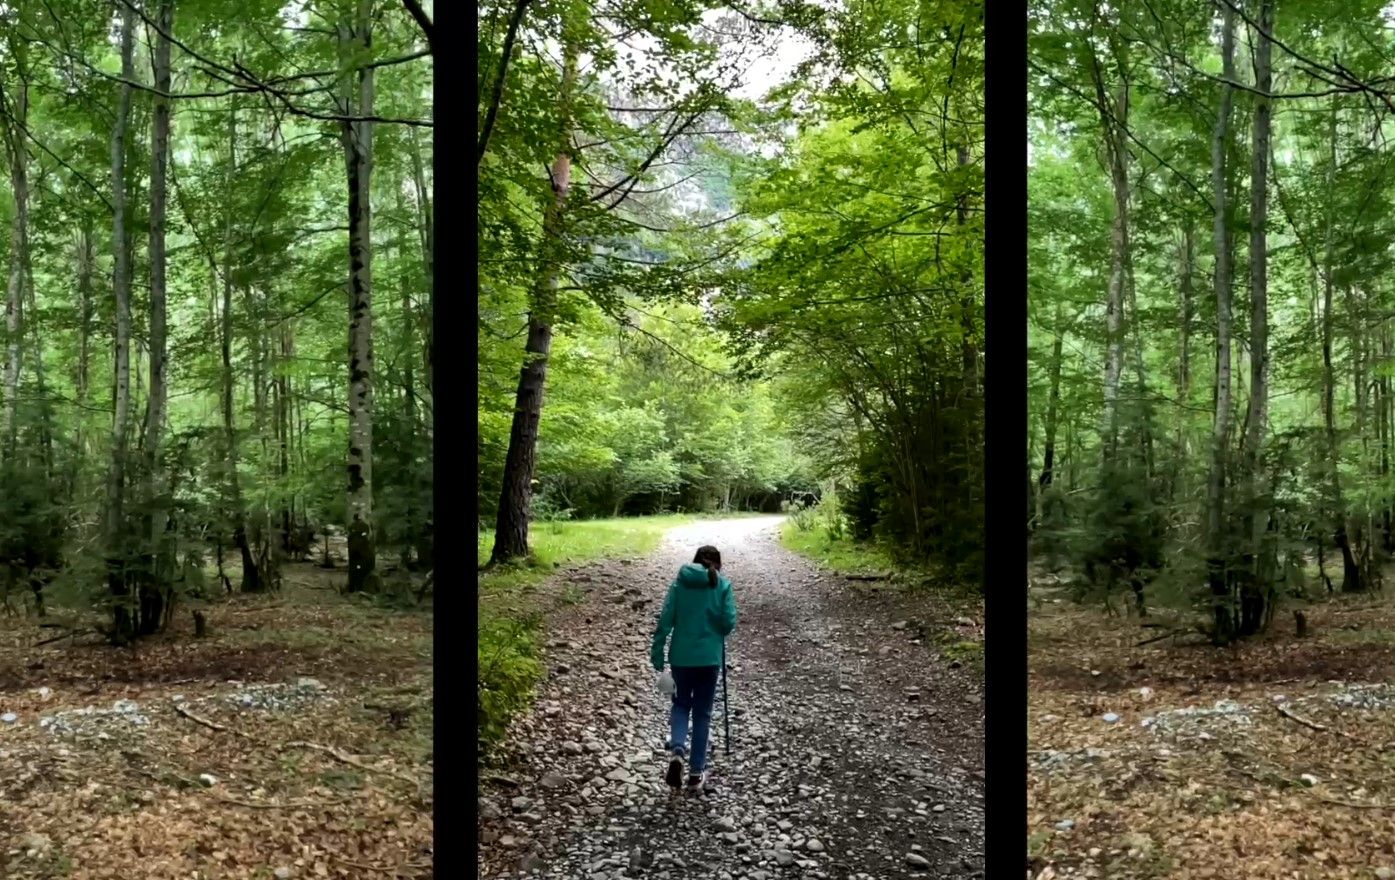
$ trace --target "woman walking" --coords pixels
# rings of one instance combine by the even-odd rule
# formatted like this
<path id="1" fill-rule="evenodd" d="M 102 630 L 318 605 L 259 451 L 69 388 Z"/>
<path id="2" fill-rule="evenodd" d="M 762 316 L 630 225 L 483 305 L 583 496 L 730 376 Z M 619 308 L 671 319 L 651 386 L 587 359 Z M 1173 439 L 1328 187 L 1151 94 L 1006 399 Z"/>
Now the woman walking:
<path id="1" fill-rule="evenodd" d="M 722 565 L 719 551 L 714 546 L 703 546 L 697 550 L 693 563 L 682 566 L 670 587 L 653 636 L 650 664 L 660 673 L 665 665 L 665 643 L 673 633 L 667 656 L 675 686 L 670 717 L 670 734 L 666 747 L 672 754 L 666 776 L 667 785 L 677 790 L 682 784 L 683 758 L 689 759 L 687 785 L 690 791 L 701 791 L 704 785 L 712 708 L 723 657 L 724 638 L 735 629 L 737 613 L 730 581 L 719 573 Z M 691 751 L 687 748 L 691 728 Z"/>

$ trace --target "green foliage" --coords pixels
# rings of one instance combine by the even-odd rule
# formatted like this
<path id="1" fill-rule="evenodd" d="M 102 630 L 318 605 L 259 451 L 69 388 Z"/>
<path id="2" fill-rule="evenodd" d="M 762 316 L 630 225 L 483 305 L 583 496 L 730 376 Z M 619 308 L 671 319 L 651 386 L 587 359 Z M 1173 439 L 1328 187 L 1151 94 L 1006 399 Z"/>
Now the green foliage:
<path id="1" fill-rule="evenodd" d="M 847 498 L 843 508 L 857 537 L 889 541 L 918 562 L 944 562 L 975 584 L 981 579 L 983 534 L 981 353 L 982 347 L 982 153 L 978 97 L 982 85 L 981 8 L 974 4 L 855 3 L 810 30 L 822 61 L 849 74 L 823 91 L 807 80 L 791 82 L 790 91 L 819 109 L 801 121 L 798 136 L 770 159 L 743 157 L 734 163 L 744 206 L 765 238 L 745 267 L 734 272 L 718 305 L 746 373 L 781 375 L 798 444 Z M 898 26 L 926 27 L 931 20 L 957 39 L 932 52 L 897 37 Z"/>
<path id="2" fill-rule="evenodd" d="M 792 518 L 781 531 L 781 542 L 788 548 L 839 572 L 886 572 L 900 568 L 902 562 L 890 548 L 874 543 L 854 540 L 825 513 L 815 517 L 823 522 L 817 527 L 802 530 Z"/>
<path id="3" fill-rule="evenodd" d="M 796 450 L 773 383 L 731 378 L 722 338 L 694 307 L 675 305 L 647 309 L 635 303 L 629 314 L 636 332 L 616 331 L 598 309 L 582 308 L 567 335 L 556 340 L 550 366 L 547 404 L 541 422 L 534 521 L 547 521 L 555 510 L 567 510 L 576 518 L 721 509 L 778 509 L 779 499 L 810 484 L 809 464 Z M 492 527 L 513 408 L 513 384 L 522 350 L 517 341 L 500 339 L 504 313 L 482 298 L 480 349 L 479 520 Z M 524 321 L 520 311 L 511 320 Z"/>
<path id="4" fill-rule="evenodd" d="M 535 618 L 526 619 L 482 617 L 478 628 L 477 649 L 478 672 L 477 681 L 477 739 L 481 752 L 485 753 L 502 739 L 511 720 L 531 703 L 536 683 L 543 671 L 538 640 L 539 621 Z"/>
<path id="5" fill-rule="evenodd" d="M 430 66 L 420 29 L 403 8 L 382 8 L 374 15 L 371 57 L 342 58 L 334 26 L 288 26 L 287 16 L 337 22 L 345 10 L 316 1 L 289 11 L 282 3 L 177 2 L 171 59 L 174 92 L 166 194 L 167 408 L 159 436 L 165 486 L 154 486 L 146 457 L 153 263 L 151 28 L 141 19 L 155 7 L 140 7 L 123 180 L 132 286 L 131 416 L 121 528 L 132 544 L 121 563 L 140 578 L 154 578 L 169 595 L 205 595 L 204 568 L 217 542 L 228 552 L 239 523 L 269 568 L 280 564 L 282 529 L 343 524 L 346 375 L 342 292 L 348 268 L 348 191 L 338 113 L 338 76 L 304 73 L 374 62 L 376 116 L 407 121 L 429 118 Z M 27 227 L 17 228 L 20 192 L 12 185 L 0 192 L 0 250 L 4 265 L 25 270 L 16 292 L 17 338 L 0 329 L 19 354 L 17 388 L 0 388 L 0 405 L 14 410 L 16 443 L 0 447 L 0 550 L 26 580 L 37 573 L 64 604 L 107 607 L 107 485 L 112 466 L 115 314 L 112 155 L 120 60 L 112 6 L 83 0 L 63 0 L 42 7 L 12 4 L 0 13 L 0 83 L 6 99 L 0 127 L 7 185 L 27 173 Z M 427 238 L 430 186 L 430 139 L 396 120 L 374 126 L 375 380 L 377 538 L 381 549 L 430 553 L 430 397 L 425 378 L 429 293 Z M 230 428 L 223 414 L 224 379 L 231 383 Z M 147 517 L 158 520 L 152 537 L 145 537 Z"/>
<path id="6" fill-rule="evenodd" d="M 1247 626 L 1216 626 L 1218 642 L 1241 633 L 1283 597 L 1304 598 L 1320 553 L 1330 579 L 1344 581 L 1339 539 L 1348 543 L 1352 566 L 1374 574 L 1395 545 L 1389 446 L 1395 414 L 1388 377 L 1392 358 L 1390 265 L 1389 148 L 1358 135 L 1379 125 L 1365 101 L 1326 87 L 1302 59 L 1333 59 L 1358 82 L 1376 83 L 1392 39 L 1377 3 L 1336 9 L 1326 1 L 1279 7 L 1275 28 L 1273 127 L 1265 189 L 1252 191 L 1256 110 L 1252 56 L 1260 41 L 1250 12 L 1237 18 L 1235 65 L 1243 82 L 1234 90 L 1227 137 L 1211 149 L 1222 107 L 1219 8 L 1189 4 L 1101 7 L 1071 0 L 1039 0 L 1030 9 L 1029 217 L 1029 459 L 1035 477 L 1028 500 L 1037 558 L 1080 577 L 1082 600 L 1131 584 L 1144 584 L 1150 603 L 1194 608 L 1215 622 L 1250 602 Z M 1218 251 L 1232 258 L 1225 294 L 1231 303 L 1230 412 L 1217 414 Z M 1120 278 L 1117 397 L 1107 405 L 1104 370 L 1111 340 L 1105 308 L 1112 277 Z M 1259 371 L 1251 322 L 1264 291 L 1267 371 Z M 1258 280 L 1251 235 L 1264 234 L 1265 272 Z M 1223 241 L 1216 241 L 1216 180 L 1224 197 Z M 1250 405 L 1256 392 L 1266 404 L 1260 423 Z M 1267 205 L 1267 224 L 1252 230 L 1260 203 Z M 1363 589 L 1379 581 L 1361 574 Z"/>

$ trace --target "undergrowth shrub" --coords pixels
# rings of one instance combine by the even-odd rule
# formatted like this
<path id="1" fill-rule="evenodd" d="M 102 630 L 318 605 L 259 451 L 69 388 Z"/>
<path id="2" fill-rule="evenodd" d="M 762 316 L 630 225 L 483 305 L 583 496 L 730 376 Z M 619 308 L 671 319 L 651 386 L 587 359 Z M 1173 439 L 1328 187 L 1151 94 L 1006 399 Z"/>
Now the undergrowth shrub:
<path id="1" fill-rule="evenodd" d="M 845 512 L 843 499 L 834 491 L 829 490 L 817 504 L 810 508 L 815 522 L 822 528 L 829 541 L 834 542 L 842 541 L 846 537 L 851 537 L 858 541 L 856 528 L 849 530 L 849 517 Z"/>
<path id="2" fill-rule="evenodd" d="M 794 508 L 791 519 L 797 529 L 802 532 L 808 532 L 813 530 L 817 523 L 817 508 L 811 507 L 806 507 L 802 508 Z"/>
<path id="3" fill-rule="evenodd" d="M 477 684 L 477 739 L 481 752 L 485 753 L 502 741 L 511 721 L 531 703 L 535 686 L 543 671 L 539 642 L 541 621 L 535 614 L 519 618 L 500 616 L 482 616 L 479 624 L 477 644 L 478 673 Z"/>

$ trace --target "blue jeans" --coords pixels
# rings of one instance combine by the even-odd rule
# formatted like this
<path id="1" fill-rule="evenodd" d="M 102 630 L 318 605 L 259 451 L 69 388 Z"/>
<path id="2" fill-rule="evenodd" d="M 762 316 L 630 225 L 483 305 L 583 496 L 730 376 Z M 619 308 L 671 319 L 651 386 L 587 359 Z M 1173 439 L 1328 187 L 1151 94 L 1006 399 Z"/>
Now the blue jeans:
<path id="1" fill-rule="evenodd" d="M 689 773 L 693 775 L 700 774 L 704 769 L 707 756 L 711 717 L 720 666 L 704 666 L 700 667 L 675 667 L 671 669 L 675 684 L 671 710 L 669 748 L 679 755 L 687 753 L 689 725 L 691 717 L 692 745 Z"/>

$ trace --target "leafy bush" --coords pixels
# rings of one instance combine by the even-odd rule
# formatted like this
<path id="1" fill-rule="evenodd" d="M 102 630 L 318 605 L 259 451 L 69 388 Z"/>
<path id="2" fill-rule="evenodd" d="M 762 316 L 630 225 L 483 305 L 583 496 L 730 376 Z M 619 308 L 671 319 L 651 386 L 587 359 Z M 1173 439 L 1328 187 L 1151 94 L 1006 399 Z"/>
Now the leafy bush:
<path id="1" fill-rule="evenodd" d="M 535 616 L 521 618 L 481 616 L 477 644 L 478 673 L 477 684 L 477 740 L 482 753 L 501 743 L 511 721 L 531 703 L 535 686 L 543 671 L 538 642 L 540 620 Z"/>
<path id="2" fill-rule="evenodd" d="M 551 523 L 564 522 L 570 520 L 575 512 L 571 507 L 567 506 L 565 500 L 551 492 L 545 492 L 539 494 L 533 498 L 531 510 L 532 521 L 540 523 Z"/>
<path id="3" fill-rule="evenodd" d="M 848 517 L 844 514 L 840 498 L 833 493 L 829 493 L 812 509 L 830 541 L 837 542 L 850 535 L 848 525 Z"/>
<path id="4" fill-rule="evenodd" d="M 794 508 L 792 514 L 791 520 L 797 529 L 802 532 L 812 531 L 817 524 L 818 519 L 817 508 L 811 507 L 804 508 Z"/>

